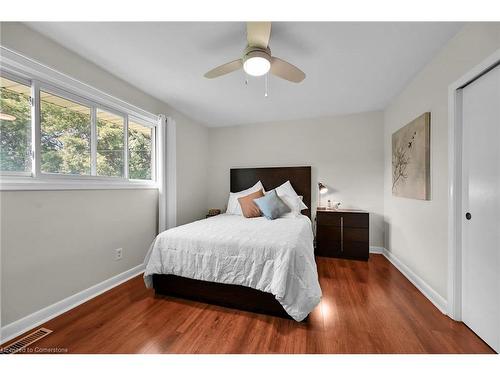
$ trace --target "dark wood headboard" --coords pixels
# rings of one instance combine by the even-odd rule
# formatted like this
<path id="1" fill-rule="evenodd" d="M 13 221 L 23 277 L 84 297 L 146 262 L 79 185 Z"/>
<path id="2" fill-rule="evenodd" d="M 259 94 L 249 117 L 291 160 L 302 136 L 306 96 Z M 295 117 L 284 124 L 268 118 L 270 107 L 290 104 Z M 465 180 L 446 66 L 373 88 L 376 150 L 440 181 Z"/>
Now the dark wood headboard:
<path id="1" fill-rule="evenodd" d="M 230 170 L 230 192 L 236 192 L 241 191 L 251 187 L 260 180 L 266 191 L 272 190 L 289 180 L 297 194 L 303 196 L 303 201 L 310 208 L 301 213 L 311 218 L 311 166 L 305 166 L 303 167 L 274 167 L 252 168 L 235 168 Z"/>

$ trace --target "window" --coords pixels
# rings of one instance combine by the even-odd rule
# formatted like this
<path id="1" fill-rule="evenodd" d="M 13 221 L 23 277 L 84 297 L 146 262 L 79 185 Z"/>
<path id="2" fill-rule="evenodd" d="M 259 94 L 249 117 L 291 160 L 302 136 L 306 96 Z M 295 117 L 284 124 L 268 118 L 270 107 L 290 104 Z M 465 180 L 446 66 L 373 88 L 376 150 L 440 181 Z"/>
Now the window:
<path id="1" fill-rule="evenodd" d="M 41 91 L 40 96 L 41 158 L 41 171 L 44 173 L 54 173 L 78 175 L 90 175 L 91 171 L 91 109 L 89 107 L 64 98 L 60 96 Z"/>
<path id="2" fill-rule="evenodd" d="M 7 78 L 3 74 L 0 78 L 0 172 L 20 172 L 29 173 L 32 167 L 31 162 L 31 87 Z"/>
<path id="3" fill-rule="evenodd" d="M 25 71 L 22 64 L 8 64 L 9 58 L 2 60 L 0 69 L 0 172 L 2 176 L 0 186 L 2 190 L 21 189 L 31 184 L 27 189 L 38 188 L 44 189 L 57 188 L 68 189 L 85 188 L 121 188 L 157 188 L 155 147 L 158 117 L 51 70 L 48 74 L 42 67 L 27 65 Z"/>
<path id="4" fill-rule="evenodd" d="M 109 176 L 124 177 L 124 117 L 99 109 L 97 111 L 97 159 L 96 168 L 98 176 Z"/>
<path id="5" fill-rule="evenodd" d="M 134 179 L 141 179 L 148 180 L 152 179 L 153 131 L 152 127 L 141 124 L 136 121 L 130 120 L 128 126 L 129 171 L 129 178 Z"/>

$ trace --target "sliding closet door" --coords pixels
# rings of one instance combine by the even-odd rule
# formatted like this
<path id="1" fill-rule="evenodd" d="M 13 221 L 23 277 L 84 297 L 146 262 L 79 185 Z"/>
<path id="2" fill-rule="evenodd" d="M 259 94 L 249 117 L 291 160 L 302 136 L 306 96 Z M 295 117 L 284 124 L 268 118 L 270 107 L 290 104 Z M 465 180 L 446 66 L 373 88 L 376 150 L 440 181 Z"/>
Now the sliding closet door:
<path id="1" fill-rule="evenodd" d="M 463 126 L 464 130 L 463 159 L 463 226 L 462 235 L 463 247 L 462 270 L 462 313 L 463 321 L 467 325 L 498 353 L 500 346 L 500 67 L 496 67 L 467 86 L 463 90 Z"/>

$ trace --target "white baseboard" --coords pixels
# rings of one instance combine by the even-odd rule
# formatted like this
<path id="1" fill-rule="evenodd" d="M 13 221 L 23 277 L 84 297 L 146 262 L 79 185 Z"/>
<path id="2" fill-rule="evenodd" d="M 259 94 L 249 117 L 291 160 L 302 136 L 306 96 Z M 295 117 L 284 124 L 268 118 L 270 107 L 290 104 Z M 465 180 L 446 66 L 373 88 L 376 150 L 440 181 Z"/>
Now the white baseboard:
<path id="1" fill-rule="evenodd" d="M 369 249 L 369 253 L 372 254 L 383 254 L 385 250 L 383 247 L 374 246 L 370 246 Z"/>
<path id="2" fill-rule="evenodd" d="M 411 283 L 432 303 L 444 314 L 447 315 L 447 302 L 445 298 L 444 298 L 427 284 L 426 282 L 417 275 L 397 257 L 386 249 L 379 247 L 370 247 L 370 253 L 381 254 L 389 260 Z"/>
<path id="3" fill-rule="evenodd" d="M 5 326 L 1 327 L 0 336 L 0 344 L 8 341 L 34 328 L 95 297 L 144 272 L 144 265 L 141 264 L 122 273 L 112 277 L 91 287 L 66 298 Z"/>

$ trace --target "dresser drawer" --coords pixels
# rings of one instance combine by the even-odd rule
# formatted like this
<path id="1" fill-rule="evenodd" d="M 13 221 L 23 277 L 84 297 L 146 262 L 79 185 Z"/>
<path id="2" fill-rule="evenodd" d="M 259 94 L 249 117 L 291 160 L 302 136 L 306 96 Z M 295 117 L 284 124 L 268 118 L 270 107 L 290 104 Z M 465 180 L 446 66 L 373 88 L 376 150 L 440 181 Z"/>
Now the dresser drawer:
<path id="1" fill-rule="evenodd" d="M 357 213 L 335 212 L 329 211 L 327 212 L 317 211 L 317 219 L 318 225 L 322 225 L 341 226 L 341 221 L 343 221 L 343 226 L 346 227 L 369 228 L 369 217 L 368 213 Z"/>
<path id="2" fill-rule="evenodd" d="M 336 213 L 328 212 L 317 211 L 317 215 L 316 218 L 318 225 L 325 225 L 336 226 L 340 227 L 341 226 L 340 219 L 341 215 Z"/>
<path id="3" fill-rule="evenodd" d="M 332 256 L 341 252 L 341 232 L 340 227 L 332 226 L 317 226 L 316 247 L 316 255 L 323 256 Z"/>
<path id="4" fill-rule="evenodd" d="M 361 228 L 345 227 L 344 225 L 343 232 L 343 241 L 346 242 L 363 242 L 368 243 L 369 239 L 369 231 L 365 228 Z"/>
<path id="5" fill-rule="evenodd" d="M 369 255 L 369 247 L 367 242 L 348 241 L 344 241 L 343 248 L 341 251 L 339 256 L 346 258 L 367 260 Z"/>

